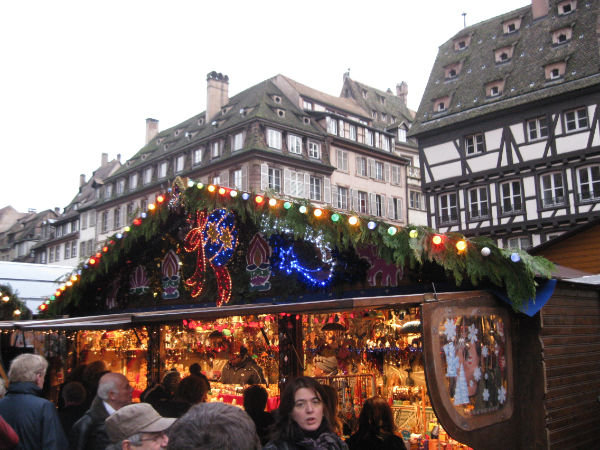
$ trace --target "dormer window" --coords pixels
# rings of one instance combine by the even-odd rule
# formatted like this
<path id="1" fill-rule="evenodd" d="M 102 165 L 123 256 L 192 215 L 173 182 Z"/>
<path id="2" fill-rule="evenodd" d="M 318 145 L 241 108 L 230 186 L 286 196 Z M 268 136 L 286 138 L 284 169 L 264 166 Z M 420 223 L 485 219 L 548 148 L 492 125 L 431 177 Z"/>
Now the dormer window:
<path id="1" fill-rule="evenodd" d="M 520 28 L 521 22 L 521 18 L 515 18 L 505 21 L 502 25 L 504 34 L 508 34 L 513 33 L 519 30 Z"/>
<path id="2" fill-rule="evenodd" d="M 471 38 L 470 34 L 469 36 L 463 36 L 458 38 L 454 40 L 454 50 L 456 51 L 460 51 L 464 50 L 469 47 Z"/>
<path id="3" fill-rule="evenodd" d="M 553 44 L 558 45 L 565 43 L 571 40 L 572 36 L 572 27 L 568 27 L 566 28 L 559 29 L 553 32 L 552 33 L 552 40 Z"/>
<path id="4" fill-rule="evenodd" d="M 443 112 L 447 110 L 449 105 L 449 100 L 451 99 L 447 96 L 445 97 L 439 98 L 434 100 L 434 112 Z"/>
<path id="5" fill-rule="evenodd" d="M 285 117 L 285 111 L 281 109 L 277 109 L 277 115 L 282 118 Z"/>
<path id="6" fill-rule="evenodd" d="M 362 89 L 361 91 L 363 98 L 365 98 L 366 100 L 367 96 L 367 91 L 366 89 Z"/>
<path id="7" fill-rule="evenodd" d="M 562 61 L 545 66 L 545 76 L 546 80 L 555 80 L 560 78 L 564 76 L 566 68 L 566 62 Z"/>
<path id="8" fill-rule="evenodd" d="M 280 104 L 282 100 L 280 96 L 273 96 L 273 99 L 276 104 Z"/>
<path id="9" fill-rule="evenodd" d="M 489 83 L 485 86 L 486 91 L 486 96 L 489 97 L 497 97 L 502 95 L 504 88 L 504 80 L 500 80 Z"/>
<path id="10" fill-rule="evenodd" d="M 498 65 L 499 64 L 510 61 L 512 59 L 513 53 L 513 48 L 514 47 L 510 46 L 509 47 L 505 47 L 501 48 L 495 50 L 495 61 Z"/>
<path id="11" fill-rule="evenodd" d="M 557 6 L 559 15 L 564 15 L 569 14 L 574 11 L 576 10 L 577 2 L 577 0 L 567 0 L 560 2 Z"/>
<path id="12" fill-rule="evenodd" d="M 445 76 L 446 80 L 456 78 L 460 72 L 462 64 L 460 63 L 454 63 L 444 67 Z"/>

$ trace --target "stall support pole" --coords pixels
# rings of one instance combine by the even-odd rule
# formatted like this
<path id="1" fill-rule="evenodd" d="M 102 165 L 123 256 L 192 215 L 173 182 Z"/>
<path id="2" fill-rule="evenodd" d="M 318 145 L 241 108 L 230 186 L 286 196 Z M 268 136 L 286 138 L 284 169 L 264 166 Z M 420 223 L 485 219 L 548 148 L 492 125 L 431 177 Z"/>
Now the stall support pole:
<path id="1" fill-rule="evenodd" d="M 147 385 L 150 386 L 160 383 L 160 370 L 162 362 L 162 338 L 160 325 L 154 324 L 146 326 L 148 334 L 148 343 L 147 362 L 148 366 L 147 373 Z"/>
<path id="2" fill-rule="evenodd" d="M 279 340 L 279 388 L 281 393 L 288 382 L 295 377 L 303 374 L 304 368 L 302 325 L 302 316 L 290 315 L 279 316 L 278 322 Z"/>

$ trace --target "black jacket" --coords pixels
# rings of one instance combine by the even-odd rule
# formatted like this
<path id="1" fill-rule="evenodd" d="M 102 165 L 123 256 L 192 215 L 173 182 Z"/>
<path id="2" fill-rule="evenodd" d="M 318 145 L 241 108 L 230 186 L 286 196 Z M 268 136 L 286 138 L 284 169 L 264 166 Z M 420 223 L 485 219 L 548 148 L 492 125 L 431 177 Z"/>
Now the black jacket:
<path id="1" fill-rule="evenodd" d="M 403 439 L 393 434 L 389 434 L 382 436 L 378 436 L 371 434 L 359 438 L 358 434 L 353 434 L 346 442 L 350 450 L 360 450 L 364 449 L 371 450 L 407 450 L 403 440 Z"/>
<path id="2" fill-rule="evenodd" d="M 17 449 L 24 450 L 64 450 L 68 445 L 55 407 L 53 403 L 41 397 L 41 390 L 34 382 L 18 382 L 10 384 L 7 395 L 0 402 L 0 414 L 11 427 L 15 430 L 19 437 L 20 443 Z"/>
<path id="3" fill-rule="evenodd" d="M 72 450 L 105 450 L 107 446 L 111 444 L 110 440 L 107 433 L 105 425 L 105 420 L 109 415 L 103 403 L 102 399 L 96 396 L 88 410 L 72 427 L 69 436 L 69 448 Z"/>
<path id="4" fill-rule="evenodd" d="M 242 385 L 247 384 L 263 384 L 266 382 L 261 367 L 247 354 L 241 362 L 235 365 L 230 362 L 227 363 L 222 372 L 221 382 L 227 384 L 238 384 Z"/>

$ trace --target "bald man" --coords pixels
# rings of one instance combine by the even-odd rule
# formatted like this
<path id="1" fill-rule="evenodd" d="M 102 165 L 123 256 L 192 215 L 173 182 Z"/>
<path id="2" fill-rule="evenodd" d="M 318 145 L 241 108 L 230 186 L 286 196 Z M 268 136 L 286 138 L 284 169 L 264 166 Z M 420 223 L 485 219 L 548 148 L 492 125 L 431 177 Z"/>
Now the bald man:
<path id="1" fill-rule="evenodd" d="M 100 379 L 96 396 L 92 402 L 90 408 L 73 426 L 69 436 L 70 450 L 105 450 L 111 443 L 106 430 L 105 423 L 105 419 L 110 415 L 121 408 L 131 403 L 133 389 L 130 385 L 126 377 L 121 374 L 109 372 L 103 375 Z"/>

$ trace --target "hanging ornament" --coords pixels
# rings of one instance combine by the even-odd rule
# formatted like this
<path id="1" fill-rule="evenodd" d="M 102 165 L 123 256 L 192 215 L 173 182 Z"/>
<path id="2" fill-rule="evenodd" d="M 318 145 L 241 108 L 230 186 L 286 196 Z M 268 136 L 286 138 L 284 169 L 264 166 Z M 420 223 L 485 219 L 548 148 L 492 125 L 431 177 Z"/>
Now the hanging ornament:
<path id="1" fill-rule="evenodd" d="M 163 259 L 162 264 L 162 284 L 163 286 L 162 299 L 174 299 L 179 298 L 179 292 L 178 288 L 180 279 L 179 270 L 179 264 L 180 260 L 175 251 L 171 249 L 167 253 Z"/>
<path id="2" fill-rule="evenodd" d="M 226 265 L 233 255 L 237 244 L 237 232 L 234 214 L 224 209 L 216 209 L 207 216 L 205 211 L 197 211 L 194 220 L 190 216 L 187 220 L 192 222 L 192 228 L 188 233 L 184 241 L 184 249 L 188 252 L 197 252 L 196 272 L 185 281 L 186 285 L 192 288 L 192 298 L 200 295 L 204 287 L 205 279 L 206 262 L 209 262 L 215 273 L 219 293 L 219 297 L 216 302 L 218 307 L 228 302 L 231 296 L 232 286 L 231 277 Z"/>
<path id="3" fill-rule="evenodd" d="M 481 252 L 482 256 L 486 257 L 490 255 L 491 253 L 491 252 L 490 248 L 486 247 L 483 247 L 481 250 Z"/>
<path id="4" fill-rule="evenodd" d="M 510 257 L 512 262 L 516 263 L 520 261 L 521 259 L 519 254 L 515 252 L 513 252 Z"/>

